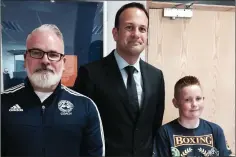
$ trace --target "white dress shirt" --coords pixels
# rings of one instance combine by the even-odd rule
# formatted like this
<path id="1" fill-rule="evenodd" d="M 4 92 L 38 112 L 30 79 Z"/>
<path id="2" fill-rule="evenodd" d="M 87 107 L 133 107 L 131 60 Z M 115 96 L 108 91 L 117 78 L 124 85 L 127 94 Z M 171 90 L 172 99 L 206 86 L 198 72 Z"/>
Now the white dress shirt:
<path id="1" fill-rule="evenodd" d="M 143 97 L 143 85 L 142 78 L 141 74 L 139 60 L 140 62 L 140 57 L 139 57 L 136 63 L 132 65 L 129 66 L 131 66 L 135 67 L 136 70 L 133 75 L 136 85 L 138 98 L 139 106 L 140 107 L 142 103 Z M 130 65 L 117 53 L 117 50 L 115 50 L 114 53 L 114 55 L 118 65 L 120 71 L 125 85 L 127 89 L 127 83 L 128 75 L 124 68 Z"/>

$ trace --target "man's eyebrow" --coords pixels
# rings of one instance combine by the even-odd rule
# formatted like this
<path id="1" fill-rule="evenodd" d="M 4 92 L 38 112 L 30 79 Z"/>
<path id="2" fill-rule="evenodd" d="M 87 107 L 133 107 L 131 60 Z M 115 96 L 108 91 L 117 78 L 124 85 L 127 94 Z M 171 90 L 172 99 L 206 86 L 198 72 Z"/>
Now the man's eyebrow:
<path id="1" fill-rule="evenodd" d="M 126 25 L 135 25 L 131 22 L 125 22 Z"/>
<path id="2" fill-rule="evenodd" d="M 38 50 L 44 52 L 46 51 L 41 50 L 43 49 L 37 48 L 32 48 L 27 50 Z M 49 51 L 47 51 L 47 52 L 52 53 L 59 53 L 57 51 L 51 50 Z"/>
<path id="3" fill-rule="evenodd" d="M 57 51 L 51 50 L 47 52 L 54 53 L 59 53 Z"/>
<path id="4" fill-rule="evenodd" d="M 125 22 L 126 25 L 137 25 L 135 24 L 131 22 Z M 139 26 L 147 28 L 147 26 L 145 25 L 138 25 Z"/>
<path id="5" fill-rule="evenodd" d="M 31 48 L 26 50 L 35 50 L 44 51 L 38 48 Z"/>
<path id="6" fill-rule="evenodd" d="M 147 28 L 147 26 L 145 25 L 141 25 L 139 26 Z"/>

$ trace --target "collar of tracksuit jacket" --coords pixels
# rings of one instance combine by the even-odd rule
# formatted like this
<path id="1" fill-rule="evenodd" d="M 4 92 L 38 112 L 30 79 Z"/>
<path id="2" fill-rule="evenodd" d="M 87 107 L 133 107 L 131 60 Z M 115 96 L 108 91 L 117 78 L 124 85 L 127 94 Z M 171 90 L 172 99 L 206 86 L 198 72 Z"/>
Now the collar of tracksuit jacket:
<path id="1" fill-rule="evenodd" d="M 32 102 L 29 104 L 43 105 L 47 108 L 49 105 L 54 104 L 55 104 L 54 101 L 56 101 L 57 98 L 60 97 L 61 91 L 62 91 L 61 84 L 61 80 L 58 85 L 52 94 L 46 99 L 41 103 L 40 99 L 34 91 L 34 90 L 30 82 L 28 77 L 27 77 L 24 82 L 25 84 L 25 91 L 27 96 L 26 100 Z"/>

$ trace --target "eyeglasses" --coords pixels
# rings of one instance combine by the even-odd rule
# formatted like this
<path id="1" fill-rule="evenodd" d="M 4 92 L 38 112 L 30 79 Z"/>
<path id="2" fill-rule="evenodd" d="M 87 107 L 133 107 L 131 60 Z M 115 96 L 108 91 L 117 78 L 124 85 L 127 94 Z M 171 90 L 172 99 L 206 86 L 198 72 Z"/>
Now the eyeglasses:
<path id="1" fill-rule="evenodd" d="M 64 55 L 56 52 L 51 51 L 53 52 L 45 52 L 39 49 L 30 49 L 26 51 L 30 54 L 30 56 L 33 58 L 38 59 L 42 59 L 44 57 L 45 53 L 46 53 L 49 60 L 52 61 L 60 61 Z"/>

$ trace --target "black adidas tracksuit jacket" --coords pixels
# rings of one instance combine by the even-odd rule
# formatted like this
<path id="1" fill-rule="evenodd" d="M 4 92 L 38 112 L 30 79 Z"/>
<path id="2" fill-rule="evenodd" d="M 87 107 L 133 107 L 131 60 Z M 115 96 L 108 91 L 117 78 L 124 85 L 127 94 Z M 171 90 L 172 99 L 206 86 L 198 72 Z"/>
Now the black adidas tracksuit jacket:
<path id="1" fill-rule="evenodd" d="M 54 92 L 42 103 L 34 91 L 28 79 L 23 83 L 4 91 L 1 95 L 1 119 L 2 123 L 1 128 L 1 134 L 2 156 L 29 156 L 33 157 L 38 156 L 58 157 L 62 156 L 64 157 L 75 156 L 104 156 L 105 150 L 103 130 L 99 113 L 96 106 L 92 100 L 60 84 L 58 86 Z"/>

